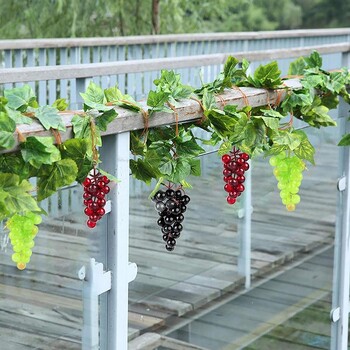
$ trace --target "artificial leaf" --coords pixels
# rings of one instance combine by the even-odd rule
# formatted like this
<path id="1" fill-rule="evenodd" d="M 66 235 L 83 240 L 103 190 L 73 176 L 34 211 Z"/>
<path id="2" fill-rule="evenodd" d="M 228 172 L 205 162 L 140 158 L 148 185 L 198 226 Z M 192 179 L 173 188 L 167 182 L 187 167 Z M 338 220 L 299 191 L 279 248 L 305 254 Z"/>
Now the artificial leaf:
<path id="1" fill-rule="evenodd" d="M 18 212 L 36 211 L 40 211 L 40 210 L 35 199 L 31 196 L 29 192 L 33 190 L 33 186 L 26 180 L 21 180 L 19 176 L 12 173 L 0 173 L 0 220 L 10 216 Z"/>
<path id="2" fill-rule="evenodd" d="M 60 188 L 64 186 L 69 185 L 74 181 L 75 181 L 78 173 L 78 168 L 75 162 L 71 159 L 62 159 L 48 166 L 42 166 L 38 174 L 38 180 L 37 185 L 38 189 L 37 194 L 38 200 L 40 201 L 46 198 L 54 193 Z"/>
<path id="3" fill-rule="evenodd" d="M 76 178 L 78 182 L 82 182 L 85 178 L 93 166 L 92 161 L 88 156 L 89 144 L 87 140 L 85 139 L 73 138 L 75 139 L 70 139 L 64 142 L 60 147 L 61 151 L 61 155 L 62 159 L 70 159 L 74 160 L 78 170 L 77 174 L 77 178 Z"/>
<path id="4" fill-rule="evenodd" d="M 140 132 L 136 131 L 134 131 L 130 133 L 130 149 L 133 155 L 143 155 L 145 150 L 146 145 L 145 144 L 140 138 Z"/>
<path id="5" fill-rule="evenodd" d="M 170 93 L 167 93 L 162 91 L 158 92 L 151 90 L 148 95 L 147 101 L 147 105 L 150 107 L 153 107 L 153 109 L 160 109 L 164 107 L 164 103 L 167 102 L 170 95 Z"/>
<path id="6" fill-rule="evenodd" d="M 6 114 L 8 113 L 0 112 L 0 150 L 3 149 L 10 149 L 14 147 L 15 143 L 14 133 L 16 129 L 16 125 L 14 121 Z"/>
<path id="7" fill-rule="evenodd" d="M 117 86 L 116 86 L 105 89 L 104 90 L 104 95 L 106 99 L 107 102 L 112 102 L 112 103 L 120 101 L 122 98 L 123 100 L 123 95 L 121 91 L 119 90 Z"/>
<path id="8" fill-rule="evenodd" d="M 40 168 L 44 164 L 51 164 L 61 159 L 60 153 L 53 143 L 53 137 L 42 137 L 30 136 L 26 138 L 26 141 L 20 144 L 22 156 L 25 162 L 29 162 L 32 166 L 36 168 Z"/>
<path id="9" fill-rule="evenodd" d="M 295 76 L 300 76 L 304 75 L 304 71 L 306 66 L 305 61 L 303 57 L 301 57 L 295 60 L 296 61 L 291 62 L 290 67 L 289 65 L 288 75 Z"/>
<path id="10" fill-rule="evenodd" d="M 22 87 L 18 87 L 4 91 L 4 95 L 8 101 L 8 102 L 7 106 L 10 108 L 21 111 L 21 112 L 25 112 L 28 107 L 34 107 L 34 108 L 38 107 L 38 106 L 34 92 L 30 86 L 28 85 L 23 85 Z"/>
<path id="11" fill-rule="evenodd" d="M 55 107 L 47 106 L 42 106 L 35 110 L 35 116 L 40 122 L 47 131 L 51 128 L 56 129 L 62 131 L 66 131 L 66 129 L 61 117 L 58 113 L 58 111 Z"/>
<path id="12" fill-rule="evenodd" d="M 204 153 L 204 149 L 197 144 L 194 138 L 193 137 L 190 141 L 179 143 L 176 146 L 176 152 L 179 156 L 183 157 L 187 157 L 196 156 L 202 153 Z"/>
<path id="13" fill-rule="evenodd" d="M 8 116 L 17 124 L 28 124 L 28 125 L 32 123 L 33 119 L 27 116 L 26 116 L 19 111 L 9 108 L 6 106 L 5 105 L 5 110 Z"/>
<path id="14" fill-rule="evenodd" d="M 206 89 L 204 89 L 203 92 L 202 102 L 204 109 L 205 110 L 209 110 L 216 109 L 217 107 L 217 106 L 214 94 Z"/>
<path id="15" fill-rule="evenodd" d="M 61 99 L 56 99 L 52 105 L 52 107 L 56 108 L 57 110 L 62 111 L 66 110 L 68 106 L 68 104 L 65 98 L 59 98 Z"/>
<path id="16" fill-rule="evenodd" d="M 105 105 L 106 101 L 105 97 L 104 92 L 101 87 L 92 82 L 91 81 L 85 93 L 80 93 L 84 101 L 84 109 L 86 110 L 91 109 L 95 109 L 99 111 L 106 111 L 111 109 L 114 107 Z"/>
<path id="17" fill-rule="evenodd" d="M 95 121 L 96 125 L 100 130 L 104 131 L 108 130 L 107 129 L 108 124 L 114 120 L 117 116 L 118 115 L 116 111 L 113 109 L 106 111 L 101 114 L 95 118 Z"/>
<path id="18" fill-rule="evenodd" d="M 273 139 L 273 143 L 276 144 L 288 147 L 289 149 L 293 151 L 300 146 L 301 142 L 301 137 L 299 134 L 290 132 L 288 131 L 280 131 Z"/>
<path id="19" fill-rule="evenodd" d="M 298 131 L 294 131 L 293 134 L 299 136 L 301 141 L 298 147 L 294 149 L 294 151 L 295 155 L 299 157 L 300 159 L 309 161 L 310 163 L 314 165 L 315 163 L 314 158 L 315 150 L 314 148 L 308 139 L 306 134 L 302 131 L 300 130 Z"/>
<path id="20" fill-rule="evenodd" d="M 15 174 L 19 176 L 21 180 L 24 179 L 29 178 L 30 167 L 28 163 L 26 163 L 18 152 L 14 153 L 7 153 L 0 155 L 0 166 L 1 172 L 7 173 L 11 173 Z"/>
<path id="21" fill-rule="evenodd" d="M 338 144 L 338 146 L 350 146 L 350 134 L 345 134 L 342 138 Z"/>
<path id="22" fill-rule="evenodd" d="M 130 162 L 130 168 L 132 173 L 135 178 L 144 182 L 149 186 L 153 178 L 158 178 L 159 172 L 148 162 L 140 158 L 136 160 L 131 159 Z"/>
<path id="23" fill-rule="evenodd" d="M 234 71 L 235 71 L 236 67 L 239 62 L 240 61 L 236 58 L 232 56 L 229 56 L 226 61 L 224 65 L 223 72 L 225 77 L 230 77 L 232 76 Z"/>
<path id="24" fill-rule="evenodd" d="M 174 170 L 170 176 L 170 180 L 175 183 L 179 183 L 187 178 L 191 173 L 191 161 L 187 159 L 181 158 L 177 158 L 174 165 Z"/>
<path id="25" fill-rule="evenodd" d="M 309 57 L 305 57 L 304 59 L 307 64 L 308 67 L 311 68 L 320 68 L 322 65 L 322 59 L 320 55 L 317 51 L 313 51 L 311 55 Z"/>
<path id="26" fill-rule="evenodd" d="M 265 65 L 261 65 L 256 69 L 254 73 L 254 77 L 249 76 L 247 81 L 257 88 L 267 88 L 271 89 L 279 87 L 283 83 L 280 77 L 281 73 L 278 67 L 278 64 L 275 60 Z"/>
<path id="27" fill-rule="evenodd" d="M 200 176 L 201 174 L 201 164 L 199 159 L 191 159 L 189 163 L 190 163 L 191 169 L 191 170 L 190 174 L 194 176 Z"/>
<path id="28" fill-rule="evenodd" d="M 225 154 L 229 153 L 232 149 L 232 143 L 230 141 L 226 141 L 221 144 L 219 149 L 218 152 L 219 155 L 222 156 Z"/>

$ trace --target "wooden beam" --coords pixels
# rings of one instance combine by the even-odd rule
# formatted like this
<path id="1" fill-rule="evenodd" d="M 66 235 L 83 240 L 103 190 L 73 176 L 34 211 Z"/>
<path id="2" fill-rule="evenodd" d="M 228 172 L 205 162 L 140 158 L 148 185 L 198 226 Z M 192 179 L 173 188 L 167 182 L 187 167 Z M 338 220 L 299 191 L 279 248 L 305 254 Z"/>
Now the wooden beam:
<path id="1" fill-rule="evenodd" d="M 238 89 L 228 89 L 223 92 L 217 100 L 218 105 L 222 107 L 227 104 L 236 105 L 241 108 L 248 104 L 253 107 L 262 106 L 275 103 L 277 99 L 281 101 L 286 97 L 287 89 L 275 90 L 269 90 L 244 87 Z M 110 124 L 107 131 L 101 134 L 104 135 L 116 134 L 127 131 L 140 130 L 144 128 L 144 119 L 141 113 L 137 113 L 124 109 L 116 107 L 119 116 Z M 177 111 L 179 123 L 184 123 L 199 120 L 203 117 L 203 112 L 201 107 L 198 102 L 192 99 L 180 101 Z M 33 121 L 31 125 L 24 124 L 18 125 L 18 129 L 24 137 L 33 136 L 52 136 L 51 132 L 44 129 L 40 123 Z M 173 113 L 157 113 L 150 118 L 148 126 L 152 127 L 175 124 L 175 118 Z M 66 128 L 66 132 L 60 132 L 62 141 L 69 139 L 74 137 L 72 127 L 71 121 L 74 115 L 78 113 L 83 113 L 80 111 L 70 111 L 60 113 Z M 298 79 L 290 79 L 285 82 L 286 87 L 293 89 L 302 88 Z M 17 150 L 18 148 L 18 134 L 15 132 L 16 144 L 14 148 L 10 150 L 0 151 L 0 154 Z M 141 102 L 144 109 L 147 109 L 146 103 Z"/>

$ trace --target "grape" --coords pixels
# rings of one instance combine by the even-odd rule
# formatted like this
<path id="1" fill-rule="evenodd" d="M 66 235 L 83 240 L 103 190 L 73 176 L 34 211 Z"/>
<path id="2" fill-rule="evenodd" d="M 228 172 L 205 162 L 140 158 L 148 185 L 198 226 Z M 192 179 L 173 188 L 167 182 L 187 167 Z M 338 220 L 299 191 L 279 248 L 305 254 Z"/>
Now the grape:
<path id="1" fill-rule="evenodd" d="M 96 226 L 96 222 L 102 218 L 105 214 L 105 210 L 104 207 L 106 203 L 105 196 L 111 191 L 108 185 L 110 181 L 106 176 L 98 172 L 96 168 L 94 168 L 82 183 L 84 187 L 84 192 L 83 196 L 85 208 L 84 213 L 89 217 L 86 223 L 89 228 L 93 228 Z"/>
<path id="2" fill-rule="evenodd" d="M 9 236 L 14 253 L 12 256 L 12 260 L 17 264 L 17 268 L 21 270 L 25 269 L 26 265 L 30 260 L 32 253 L 32 249 L 34 246 L 34 242 L 33 237 L 37 234 L 38 230 L 37 224 L 41 223 L 42 220 L 40 215 L 32 212 L 28 212 L 23 214 L 15 214 L 7 221 L 6 226 L 10 231 Z"/>
<path id="3" fill-rule="evenodd" d="M 302 173 L 305 169 L 305 163 L 301 159 L 296 156 L 287 156 L 286 152 L 282 152 L 275 156 L 271 157 L 269 163 L 274 167 L 273 172 L 278 182 L 278 188 L 280 191 L 280 195 L 282 202 L 286 207 L 287 211 L 294 211 L 297 205 L 300 201 L 300 197 L 297 193 L 299 192 L 299 188 L 303 177 Z"/>
<path id="4" fill-rule="evenodd" d="M 161 190 L 156 192 L 152 199 L 155 203 L 155 208 L 160 216 L 156 223 L 161 226 L 162 238 L 166 243 L 165 248 L 169 251 L 173 251 L 176 244 L 176 239 L 180 237 L 183 227 L 182 223 L 184 219 L 183 213 L 187 210 L 187 205 L 190 201 L 190 197 L 185 194 L 181 186 L 176 191 L 168 187 L 165 191 Z"/>
<path id="5" fill-rule="evenodd" d="M 243 184 L 245 182 L 245 178 L 244 174 L 250 167 L 248 161 L 251 157 L 246 153 L 242 152 L 234 147 L 232 151 L 228 154 L 222 155 L 222 161 L 224 165 L 223 173 L 224 177 L 223 179 L 225 183 L 224 190 L 230 194 L 227 197 L 227 203 L 231 205 L 235 203 L 237 197 L 239 197 L 245 188 Z"/>

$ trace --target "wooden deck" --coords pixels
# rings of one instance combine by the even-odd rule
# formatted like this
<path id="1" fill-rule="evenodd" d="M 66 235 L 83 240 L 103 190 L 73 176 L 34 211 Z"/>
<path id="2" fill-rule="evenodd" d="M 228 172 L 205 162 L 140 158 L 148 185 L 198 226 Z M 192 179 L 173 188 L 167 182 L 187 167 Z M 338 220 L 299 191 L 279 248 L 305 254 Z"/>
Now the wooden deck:
<path id="1" fill-rule="evenodd" d="M 147 196 L 147 191 L 131 199 L 130 260 L 138 265 L 139 273 L 135 281 L 130 284 L 129 304 L 130 340 L 149 331 L 169 331 L 170 327 L 209 307 L 241 290 L 244 279 L 238 272 L 237 265 L 239 246 L 238 226 L 241 224 L 234 209 L 226 204 L 220 173 L 221 169 L 215 154 L 206 158 L 206 175 L 193 181 L 194 189 L 189 192 L 192 198 L 185 216 L 184 231 L 174 252 L 169 253 L 165 251 L 159 228 L 156 224 L 157 214 Z M 81 349 L 82 310 L 81 291 L 82 283 L 77 276 L 77 270 L 92 257 L 98 258 L 100 243 L 98 231 L 92 232 L 84 227 L 81 211 L 78 207 L 77 212 L 45 221 L 38 236 L 31 263 L 25 271 L 17 271 L 10 259 L 10 251 L 0 253 L 0 347 L 9 350 L 36 349 Z M 255 161 L 253 179 L 252 267 L 253 280 L 264 278 L 281 270 L 288 263 L 314 255 L 316 251 L 332 247 L 334 231 L 336 188 L 336 147 L 324 146 L 319 148 L 318 165 L 307 172 L 301 193 L 302 201 L 295 213 L 288 213 L 280 203 L 275 182 L 265 161 Z M 297 274 L 287 283 L 287 287 L 292 289 L 303 279 L 312 281 L 313 272 L 324 269 L 321 259 L 301 275 Z M 236 313 L 242 316 L 253 313 L 255 309 L 248 305 L 239 304 L 231 307 L 232 315 Z M 265 291 L 266 295 L 279 295 L 280 289 L 271 281 L 271 288 Z M 209 324 L 207 329 L 208 335 L 219 331 L 221 327 Z M 327 274 L 331 278 L 332 259 L 328 257 Z M 241 331 L 240 338 L 251 331 L 248 324 Z M 318 290 L 318 285 L 311 284 L 308 288 Z"/>

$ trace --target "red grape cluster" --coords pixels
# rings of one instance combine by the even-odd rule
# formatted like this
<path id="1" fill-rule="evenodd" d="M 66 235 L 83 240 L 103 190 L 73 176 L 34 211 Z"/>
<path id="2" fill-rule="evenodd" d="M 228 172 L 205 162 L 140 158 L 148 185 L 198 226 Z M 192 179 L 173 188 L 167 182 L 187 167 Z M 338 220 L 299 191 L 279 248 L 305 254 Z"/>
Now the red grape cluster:
<path id="1" fill-rule="evenodd" d="M 160 190 L 156 193 L 152 199 L 155 203 L 155 209 L 157 210 L 160 217 L 157 222 L 158 225 L 161 226 L 161 231 L 163 235 L 163 239 L 166 243 L 165 248 L 169 251 L 173 251 L 175 247 L 176 243 L 176 239 L 180 237 L 181 232 L 183 229 L 182 223 L 184 219 L 184 215 L 183 214 L 187 209 L 186 205 L 190 202 L 190 197 L 184 193 L 183 189 L 174 190 L 169 187 L 166 191 Z"/>
<path id="2" fill-rule="evenodd" d="M 232 205 L 236 202 L 236 198 L 240 196 L 245 189 L 244 185 L 245 179 L 244 173 L 249 169 L 249 165 L 248 161 L 250 157 L 247 153 L 242 152 L 234 147 L 230 154 L 226 154 L 222 156 L 222 161 L 224 165 L 223 175 L 224 175 L 223 179 L 225 183 L 224 190 L 228 193 L 227 200 L 228 204 Z"/>
<path id="3" fill-rule="evenodd" d="M 84 213 L 89 217 L 86 223 L 89 228 L 94 228 L 98 220 L 100 220 L 105 213 L 104 207 L 106 203 L 105 195 L 109 193 L 110 189 L 108 185 L 110 181 L 107 177 L 99 173 L 97 169 L 93 169 L 89 176 L 83 181 L 84 191 L 83 195 L 85 208 Z"/>

